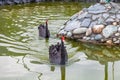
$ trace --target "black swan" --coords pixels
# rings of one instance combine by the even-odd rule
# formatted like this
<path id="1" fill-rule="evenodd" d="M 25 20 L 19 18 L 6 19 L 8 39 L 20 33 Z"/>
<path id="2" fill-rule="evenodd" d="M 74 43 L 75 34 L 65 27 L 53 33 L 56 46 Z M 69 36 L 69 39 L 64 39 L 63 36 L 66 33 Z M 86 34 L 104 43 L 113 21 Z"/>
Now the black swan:
<path id="1" fill-rule="evenodd" d="M 40 24 L 38 28 L 39 32 L 39 36 L 45 38 L 49 38 L 50 37 L 50 33 L 48 29 L 48 20 L 46 20 L 46 24 L 45 25 L 41 24 Z"/>
<path id="2" fill-rule="evenodd" d="M 51 45 L 49 48 L 49 57 L 50 63 L 55 64 L 65 65 L 68 59 L 67 51 L 64 45 L 64 36 L 62 36 L 61 39 L 61 45 L 59 42 L 55 45 Z"/>

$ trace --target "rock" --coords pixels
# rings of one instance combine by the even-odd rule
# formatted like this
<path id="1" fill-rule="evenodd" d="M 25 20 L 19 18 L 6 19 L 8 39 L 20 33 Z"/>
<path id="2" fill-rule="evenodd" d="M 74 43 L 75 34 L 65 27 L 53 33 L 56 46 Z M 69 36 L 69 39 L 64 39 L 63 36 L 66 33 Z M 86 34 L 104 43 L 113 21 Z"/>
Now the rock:
<path id="1" fill-rule="evenodd" d="M 88 11 L 98 11 L 105 10 L 105 7 L 102 5 L 98 3 L 94 5 L 93 5 L 88 8 Z"/>
<path id="2" fill-rule="evenodd" d="M 117 12 L 120 13 L 120 11 Z"/>
<path id="3" fill-rule="evenodd" d="M 105 21 L 108 22 L 113 22 L 116 21 L 112 18 L 109 18 Z"/>
<path id="4" fill-rule="evenodd" d="M 117 39 L 120 40 L 120 37 Z"/>
<path id="5" fill-rule="evenodd" d="M 11 5 L 13 4 L 13 2 L 8 0 L 6 2 L 6 4 Z"/>
<path id="6" fill-rule="evenodd" d="M 67 32 L 65 30 L 61 30 L 61 32 L 60 30 L 58 34 L 61 35 L 66 35 Z"/>
<path id="7" fill-rule="evenodd" d="M 109 12 L 110 14 L 114 14 L 118 12 L 118 9 L 116 9 L 112 8 Z"/>
<path id="8" fill-rule="evenodd" d="M 120 21 L 120 20 L 116 18 L 115 20 L 117 23 L 118 25 Z"/>
<path id="9" fill-rule="evenodd" d="M 101 33 L 103 29 L 105 26 L 103 25 L 94 25 L 92 29 L 93 31 L 93 33 L 97 34 Z"/>
<path id="10" fill-rule="evenodd" d="M 93 37 L 91 37 L 91 40 L 95 40 L 95 38 Z"/>
<path id="11" fill-rule="evenodd" d="M 86 37 L 86 40 L 90 40 L 90 37 Z"/>
<path id="12" fill-rule="evenodd" d="M 120 40 L 118 40 L 113 43 L 118 44 L 120 43 Z"/>
<path id="13" fill-rule="evenodd" d="M 117 14 L 116 16 L 119 20 L 120 18 L 120 14 Z"/>
<path id="14" fill-rule="evenodd" d="M 97 24 L 97 21 L 92 21 L 89 27 L 92 27 Z"/>
<path id="15" fill-rule="evenodd" d="M 102 33 L 105 38 L 109 38 L 111 36 L 116 32 L 117 32 L 117 26 L 109 25 L 107 26 L 105 26 L 107 27 L 103 29 Z"/>
<path id="16" fill-rule="evenodd" d="M 104 37 L 100 34 L 97 34 L 95 37 L 95 40 L 100 40 Z"/>
<path id="17" fill-rule="evenodd" d="M 112 25 L 112 22 L 106 22 L 106 25 Z"/>
<path id="18" fill-rule="evenodd" d="M 120 35 L 120 33 L 115 33 L 115 36 L 119 37 Z"/>
<path id="19" fill-rule="evenodd" d="M 88 17 L 86 20 L 85 18 L 81 24 L 82 27 L 89 27 L 89 25 L 91 21 Z"/>
<path id="20" fill-rule="evenodd" d="M 83 38 L 85 41 L 87 37 L 85 36 Z"/>
<path id="21" fill-rule="evenodd" d="M 92 14 L 86 14 L 85 18 L 91 18 L 92 16 Z"/>
<path id="22" fill-rule="evenodd" d="M 101 18 L 101 14 L 97 14 L 99 15 L 94 15 L 92 16 L 92 20 L 95 20 L 99 18 L 100 16 Z"/>
<path id="23" fill-rule="evenodd" d="M 108 40 L 105 42 L 109 45 L 113 45 L 113 44 L 112 40 Z"/>
<path id="24" fill-rule="evenodd" d="M 15 5 L 16 4 L 19 4 L 23 2 L 20 0 L 14 0 Z"/>
<path id="25" fill-rule="evenodd" d="M 89 13 L 87 12 L 83 12 L 85 13 L 81 12 L 80 13 L 78 17 L 78 19 L 80 19 L 85 18 L 85 16 Z"/>
<path id="26" fill-rule="evenodd" d="M 60 29 L 61 30 L 65 27 L 63 26 L 61 26 Z"/>
<path id="27" fill-rule="evenodd" d="M 72 37 L 72 33 L 71 32 L 67 32 L 66 38 L 67 37 L 69 38 Z"/>
<path id="28" fill-rule="evenodd" d="M 92 30 L 91 27 L 87 29 L 86 32 L 86 36 L 88 36 L 92 34 Z"/>
<path id="29" fill-rule="evenodd" d="M 98 3 L 98 4 L 93 5 L 95 6 L 90 6 L 88 9 L 88 13 L 93 14 L 99 14 L 107 11 L 105 9 L 105 6 L 102 5 Z"/>
<path id="30" fill-rule="evenodd" d="M 109 10 L 113 8 L 111 6 L 107 6 L 108 11 Z"/>
<path id="31" fill-rule="evenodd" d="M 3 3 L 4 2 L 0 1 L 0 5 L 3 5 Z"/>
<path id="32" fill-rule="evenodd" d="M 97 11 L 87 11 L 91 14 L 96 14 L 108 12 L 105 10 L 99 10 Z"/>
<path id="33" fill-rule="evenodd" d="M 87 41 L 91 39 L 90 37 L 85 37 L 87 36 L 83 37 L 83 39 Z"/>
<path id="34" fill-rule="evenodd" d="M 96 23 L 101 24 L 105 23 L 104 22 L 104 21 L 103 17 L 99 17 L 98 22 Z"/>
<path id="35" fill-rule="evenodd" d="M 35 0 L 35 2 L 41 2 L 43 0 Z"/>
<path id="36" fill-rule="evenodd" d="M 113 38 L 113 42 L 117 41 L 117 39 L 115 38 Z"/>
<path id="37" fill-rule="evenodd" d="M 116 15 L 111 15 L 110 17 L 113 19 L 117 18 L 116 17 Z"/>
<path id="38" fill-rule="evenodd" d="M 106 0 L 100 0 L 101 5 L 102 4 L 107 3 Z"/>
<path id="39" fill-rule="evenodd" d="M 115 26 L 119 25 L 116 23 L 118 22 L 116 22 L 111 23 Z"/>
<path id="40" fill-rule="evenodd" d="M 105 39 L 101 39 L 101 42 L 105 42 Z"/>
<path id="41" fill-rule="evenodd" d="M 116 9 L 120 9 L 120 6 L 118 4 L 111 2 L 111 5 Z"/>
<path id="42" fill-rule="evenodd" d="M 80 39 L 81 38 L 80 35 L 73 35 L 74 39 Z"/>
<path id="43" fill-rule="evenodd" d="M 73 15 L 70 19 L 71 20 L 73 20 L 77 18 L 79 14 L 77 13 Z"/>
<path id="44" fill-rule="evenodd" d="M 104 19 L 106 19 L 110 16 L 109 15 L 108 13 L 104 13 L 103 16 Z"/>
<path id="45" fill-rule="evenodd" d="M 21 0 L 24 2 L 22 3 L 27 3 L 27 0 Z"/>
<path id="46" fill-rule="evenodd" d="M 72 30 L 80 27 L 80 23 L 77 19 L 77 22 L 75 19 L 73 22 L 72 20 L 69 24 L 68 23 L 64 29 L 67 31 L 71 31 Z"/>
<path id="47" fill-rule="evenodd" d="M 85 33 L 87 29 L 88 28 L 78 28 L 73 30 L 73 34 L 78 34 Z"/>
<path id="48" fill-rule="evenodd" d="M 118 29 L 118 32 L 120 32 L 120 26 Z"/>

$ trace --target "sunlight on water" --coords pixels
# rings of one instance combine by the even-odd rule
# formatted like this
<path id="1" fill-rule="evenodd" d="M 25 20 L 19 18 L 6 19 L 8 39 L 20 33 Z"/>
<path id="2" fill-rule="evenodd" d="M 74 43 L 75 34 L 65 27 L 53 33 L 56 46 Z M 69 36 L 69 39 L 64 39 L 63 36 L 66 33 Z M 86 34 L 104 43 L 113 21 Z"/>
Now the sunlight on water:
<path id="1" fill-rule="evenodd" d="M 90 4 L 86 5 L 82 3 L 41 3 L 39 4 L 15 5 L 13 6 L 4 6 L 0 8 L 0 73 L 0 80 L 53 80 L 119 80 L 120 61 L 120 48 L 115 46 L 111 47 L 101 46 L 89 44 L 86 44 L 70 40 L 66 40 L 65 44 L 67 49 L 68 55 L 69 57 L 68 62 L 65 66 L 55 65 L 51 65 L 49 62 L 49 58 L 48 51 L 49 47 L 51 44 L 55 44 L 61 40 L 56 37 L 56 34 L 61 26 L 69 19 L 69 17 L 83 8 L 89 6 Z M 38 32 L 38 28 L 39 24 L 44 23 L 46 19 L 49 19 L 49 23 L 48 21 L 50 31 L 52 35 L 51 36 L 49 40 L 47 41 L 39 37 Z"/>

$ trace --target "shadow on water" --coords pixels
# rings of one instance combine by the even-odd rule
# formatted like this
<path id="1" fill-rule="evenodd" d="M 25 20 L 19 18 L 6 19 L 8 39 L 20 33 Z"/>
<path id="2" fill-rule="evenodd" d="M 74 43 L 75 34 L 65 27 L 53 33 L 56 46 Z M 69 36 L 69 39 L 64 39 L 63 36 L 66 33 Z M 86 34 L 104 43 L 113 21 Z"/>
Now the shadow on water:
<path id="1" fill-rule="evenodd" d="M 42 73 L 34 71 L 31 70 L 27 65 L 24 60 L 24 59 L 26 56 L 27 55 L 23 56 L 22 61 L 24 68 L 28 70 L 30 72 L 37 73 L 38 75 L 38 80 L 42 80 L 40 78 L 42 75 Z M 39 62 L 39 64 L 40 64 L 40 63 Z"/>
<path id="2" fill-rule="evenodd" d="M 72 44 L 73 47 L 77 47 L 77 52 L 84 52 L 86 54 L 87 58 L 87 59 L 99 61 L 100 64 L 106 64 L 108 62 L 112 62 L 119 61 L 120 59 L 120 46 L 116 45 L 117 46 L 107 46 L 94 44 L 88 43 L 77 42 L 72 40 L 72 41 L 69 40 L 68 42 Z"/>
<path id="3" fill-rule="evenodd" d="M 64 65 L 60 66 L 59 65 L 60 71 L 61 79 L 59 80 L 66 80 L 66 66 L 62 66 Z M 54 72 L 55 71 L 55 67 L 56 66 L 52 65 L 50 70 Z"/>
<path id="4" fill-rule="evenodd" d="M 108 63 L 109 65 L 108 61 L 106 64 L 105 62 L 104 74 L 105 75 L 104 80 L 109 80 L 108 76 L 109 78 L 109 74 L 110 75 L 108 70 L 109 70 L 108 66 L 109 68 Z M 114 71 L 114 63 L 113 61 L 111 68 L 112 66 L 112 75 L 111 73 L 112 77 L 112 80 L 115 80 L 114 74 L 115 76 Z"/>
<path id="5" fill-rule="evenodd" d="M 75 47 L 77 47 L 77 52 L 84 52 L 87 57 L 87 60 L 92 60 L 97 61 L 102 65 L 104 65 L 104 73 L 105 77 L 104 75 L 104 80 L 109 80 L 109 78 L 110 76 L 108 75 L 112 75 L 112 80 L 116 80 L 115 79 L 114 75 L 115 77 L 115 71 L 114 73 L 115 69 L 115 63 L 120 61 L 120 46 L 116 45 L 117 46 L 108 46 L 93 44 L 89 43 L 85 43 L 79 42 L 72 40 L 68 40 L 68 43 L 72 44 L 73 49 Z"/>

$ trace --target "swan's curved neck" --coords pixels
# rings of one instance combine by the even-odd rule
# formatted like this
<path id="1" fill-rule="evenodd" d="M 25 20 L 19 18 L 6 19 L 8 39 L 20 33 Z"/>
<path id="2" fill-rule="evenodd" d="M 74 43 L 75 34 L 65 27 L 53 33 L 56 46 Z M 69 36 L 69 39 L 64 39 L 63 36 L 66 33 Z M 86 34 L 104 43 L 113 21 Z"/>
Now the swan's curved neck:
<path id="1" fill-rule="evenodd" d="M 48 38 L 48 20 L 46 20 L 46 38 Z"/>
<path id="2" fill-rule="evenodd" d="M 65 51 L 64 40 L 61 39 L 61 65 L 64 65 L 65 63 Z"/>

